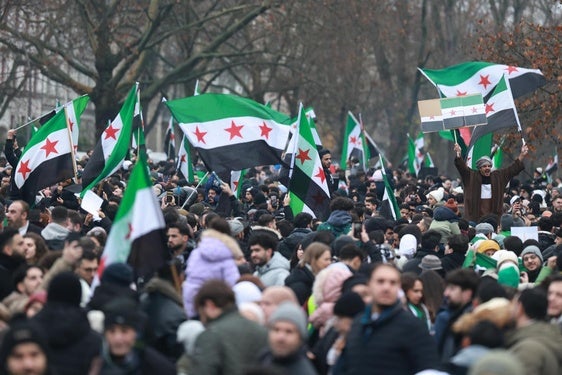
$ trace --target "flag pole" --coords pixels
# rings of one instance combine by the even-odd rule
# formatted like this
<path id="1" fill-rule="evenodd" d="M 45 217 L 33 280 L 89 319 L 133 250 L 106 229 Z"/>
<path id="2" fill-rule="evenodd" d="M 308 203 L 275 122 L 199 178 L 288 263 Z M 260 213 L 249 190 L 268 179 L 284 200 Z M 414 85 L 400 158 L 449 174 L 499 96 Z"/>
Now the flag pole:
<path id="1" fill-rule="evenodd" d="M 513 96 L 509 80 L 504 73 L 503 77 L 508 90 L 509 96 L 513 104 L 514 113 L 516 122 L 517 123 L 518 131 L 521 137 L 523 147 L 524 145 L 525 147 L 526 143 L 526 142 L 523 135 L 522 129 L 515 104 L 513 102 Z"/>
<path id="2" fill-rule="evenodd" d="M 45 116 L 51 112 L 53 110 L 46 112 L 35 118 L 30 120 L 22 125 L 19 126 L 15 128 L 11 129 L 12 130 L 18 130 L 27 126 L 31 124 Z"/>
<path id="3" fill-rule="evenodd" d="M 184 209 L 185 206 L 192 196 L 197 190 L 197 189 L 209 174 L 209 171 L 207 171 L 203 177 L 203 178 L 200 179 L 198 183 L 190 194 L 186 199 L 185 201 L 181 207 L 181 209 Z"/>

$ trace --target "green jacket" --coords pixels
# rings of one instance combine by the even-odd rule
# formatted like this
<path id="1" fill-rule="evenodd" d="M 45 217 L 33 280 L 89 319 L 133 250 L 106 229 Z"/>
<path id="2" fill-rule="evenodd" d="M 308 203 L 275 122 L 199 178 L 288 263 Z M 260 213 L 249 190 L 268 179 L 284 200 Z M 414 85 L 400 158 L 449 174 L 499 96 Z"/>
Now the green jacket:
<path id="1" fill-rule="evenodd" d="M 258 356 L 267 346 L 267 330 L 263 327 L 242 317 L 235 308 L 224 312 L 221 316 L 209 323 L 206 328 L 196 340 L 191 371 L 190 375 L 242 375 L 247 367 L 258 364 Z"/>

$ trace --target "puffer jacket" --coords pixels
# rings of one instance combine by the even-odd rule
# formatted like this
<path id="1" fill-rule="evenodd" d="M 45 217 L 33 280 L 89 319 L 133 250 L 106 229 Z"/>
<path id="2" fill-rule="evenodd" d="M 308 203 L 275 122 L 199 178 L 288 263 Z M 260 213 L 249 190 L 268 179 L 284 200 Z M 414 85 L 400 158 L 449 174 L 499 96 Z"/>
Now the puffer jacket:
<path id="1" fill-rule="evenodd" d="M 218 279 L 224 281 L 232 287 L 240 276 L 237 266 L 234 260 L 244 256 L 236 240 L 229 236 L 212 229 L 207 229 L 201 235 L 201 239 L 198 245 L 192 252 L 188 260 L 186 271 L 186 279 L 183 284 L 183 292 L 184 308 L 188 317 L 193 317 L 197 315 L 192 301 L 202 285 L 207 281 L 213 279 Z"/>

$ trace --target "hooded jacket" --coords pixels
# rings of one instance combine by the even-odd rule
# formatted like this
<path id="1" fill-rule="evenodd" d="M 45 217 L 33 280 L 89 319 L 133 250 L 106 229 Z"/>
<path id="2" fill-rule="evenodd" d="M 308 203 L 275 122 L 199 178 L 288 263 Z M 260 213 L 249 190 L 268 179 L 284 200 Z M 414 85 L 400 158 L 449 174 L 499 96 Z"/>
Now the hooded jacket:
<path id="1" fill-rule="evenodd" d="M 327 231 L 331 231 L 335 238 L 339 237 L 340 235 L 344 235 L 350 232 L 351 228 L 352 218 L 349 212 L 340 210 L 334 210 L 330 215 L 327 221 L 323 223 L 318 226 L 317 231 L 321 231 L 323 230 Z"/>
<path id="2" fill-rule="evenodd" d="M 532 374 L 551 375 L 560 374 L 562 370 L 562 335 L 556 327 L 550 324 L 542 322 L 535 322 L 527 326 L 519 328 L 507 335 L 506 340 L 506 345 L 510 351 L 516 355 L 524 365 L 526 374 Z"/>
<path id="3" fill-rule="evenodd" d="M 44 307 L 32 320 L 38 324 L 46 335 L 48 345 L 51 351 L 51 363 L 57 374 L 64 375 L 87 374 L 95 358 L 101 355 L 102 341 L 100 335 L 91 329 L 86 313 L 80 307 L 58 302 L 48 302 Z"/>
<path id="4" fill-rule="evenodd" d="M 290 272 L 290 264 L 288 260 L 282 255 L 278 252 L 274 250 L 272 258 L 263 266 L 257 266 L 254 275 L 260 278 L 260 279 L 266 287 L 275 286 L 281 286 L 285 285 L 285 279 L 289 276 Z"/>
<path id="5" fill-rule="evenodd" d="M 201 235 L 201 239 L 198 245 L 192 252 L 188 260 L 186 271 L 186 279 L 183 285 L 183 294 L 184 308 L 188 317 L 193 317 L 197 315 L 192 301 L 202 285 L 207 281 L 213 279 L 218 279 L 224 281 L 232 287 L 240 276 L 237 266 L 234 260 L 244 255 L 235 239 L 227 235 L 212 229 L 207 229 Z"/>

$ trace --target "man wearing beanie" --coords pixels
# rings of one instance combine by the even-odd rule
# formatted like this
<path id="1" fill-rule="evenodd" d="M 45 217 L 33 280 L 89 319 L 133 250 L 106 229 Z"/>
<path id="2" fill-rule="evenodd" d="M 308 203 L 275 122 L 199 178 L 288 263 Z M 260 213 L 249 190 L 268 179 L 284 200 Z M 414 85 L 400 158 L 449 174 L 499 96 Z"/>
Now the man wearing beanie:
<path id="1" fill-rule="evenodd" d="M 268 335 L 268 351 L 262 356 L 260 361 L 263 365 L 270 366 L 281 371 L 285 374 L 293 374 L 314 375 L 316 372 L 306 355 L 304 347 L 307 337 L 307 321 L 306 316 L 302 308 L 296 304 L 291 302 L 284 302 L 277 308 L 271 316 L 268 323 L 269 328 Z"/>
<path id="2" fill-rule="evenodd" d="M 0 350 L 0 374 L 23 374 L 52 375 L 54 372 L 49 359 L 49 351 L 43 334 L 37 326 L 28 322 L 23 321 L 12 324 L 9 330 L 5 333 Z"/>
<path id="3" fill-rule="evenodd" d="M 436 345 L 423 322 L 409 313 L 403 308 L 398 296 L 401 287 L 400 273 L 396 267 L 389 264 L 379 263 L 374 266 L 370 276 L 369 289 L 372 301 L 361 314 L 355 317 L 348 335 L 346 345 L 333 371 L 334 374 L 367 374 L 378 373 L 388 375 L 413 374 L 432 369 L 436 369 L 439 365 Z"/>
<path id="4" fill-rule="evenodd" d="M 478 222 L 480 217 L 489 213 L 493 213 L 499 216 L 502 214 L 503 202 L 503 197 L 507 183 L 524 169 L 523 161 L 528 152 L 528 147 L 524 144 L 518 157 L 511 165 L 505 168 L 492 171 L 492 160 L 488 157 L 482 157 L 477 162 L 477 171 L 470 169 L 461 155 L 461 149 L 458 143 L 455 143 L 454 150 L 456 154 L 454 162 L 462 181 L 465 193 L 464 198 L 464 218 L 470 221 Z"/>
<path id="5" fill-rule="evenodd" d="M 53 278 L 47 291 L 47 302 L 41 311 L 31 320 L 42 329 L 46 336 L 47 344 L 51 353 L 51 363 L 57 374 L 63 375 L 88 374 L 95 359 L 99 357 L 101 345 L 101 337 L 91 329 L 85 312 L 80 307 L 82 289 L 78 278 L 73 272 L 62 272 Z"/>
<path id="6" fill-rule="evenodd" d="M 523 265 L 527 271 L 528 281 L 532 283 L 536 281 L 538 276 L 541 271 L 543 262 L 543 257 L 540 250 L 537 246 L 533 245 L 529 245 L 522 250 L 521 257 Z"/>
<path id="7" fill-rule="evenodd" d="M 154 374 L 165 375 L 171 375 L 176 373 L 175 366 L 168 359 L 151 347 L 140 342 L 139 338 L 143 336 L 147 316 L 141 312 L 136 301 L 127 298 L 113 300 L 104 306 L 105 317 L 104 322 L 104 342 L 102 356 L 101 374 L 129 374 L 150 375 Z"/>

